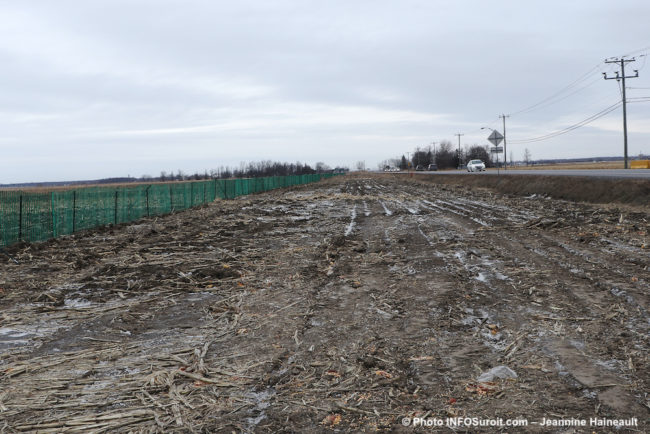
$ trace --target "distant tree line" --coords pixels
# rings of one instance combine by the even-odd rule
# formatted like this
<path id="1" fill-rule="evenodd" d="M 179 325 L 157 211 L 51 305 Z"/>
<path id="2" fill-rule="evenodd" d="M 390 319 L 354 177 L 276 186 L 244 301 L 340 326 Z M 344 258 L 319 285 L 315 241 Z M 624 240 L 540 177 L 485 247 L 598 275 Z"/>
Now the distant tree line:
<path id="1" fill-rule="evenodd" d="M 410 155 L 411 168 L 415 169 L 419 166 L 425 169 L 430 165 L 434 164 L 440 169 L 450 169 L 457 168 L 473 159 L 479 159 L 485 162 L 486 167 L 494 167 L 494 163 L 491 160 L 488 146 L 482 146 L 476 145 L 459 150 L 449 141 L 444 141 L 434 148 L 430 146 L 424 149 L 418 148 Z M 380 163 L 381 168 L 388 166 L 396 167 L 406 171 L 409 167 L 409 160 L 406 155 Z"/>
<path id="2" fill-rule="evenodd" d="M 102 184 L 121 184 L 141 182 L 155 182 L 220 179 L 297 175 L 323 173 L 344 173 L 348 171 L 348 167 L 337 167 L 333 169 L 324 163 L 318 161 L 313 168 L 308 164 L 297 163 L 284 163 L 268 161 L 243 163 L 237 169 L 222 166 L 218 169 L 206 170 L 201 173 L 187 174 L 180 170 L 167 172 L 162 170 L 159 176 L 143 175 L 139 178 L 131 176 L 123 177 L 115 177 L 91 180 L 85 180 L 50 182 L 5 184 L 0 184 L 4 187 L 45 187 Z"/>
<path id="3" fill-rule="evenodd" d="M 157 178 L 145 175 L 140 178 L 140 181 L 159 181 L 163 182 L 170 181 L 199 180 L 213 179 L 246 178 L 297 175 L 338 172 L 345 172 L 349 169 L 342 167 L 338 167 L 333 169 L 325 163 L 319 162 L 313 168 L 308 164 L 303 164 L 299 162 L 293 163 L 284 163 L 267 160 L 258 162 L 242 163 L 239 168 L 231 168 L 226 166 L 222 166 L 216 169 L 206 170 L 202 173 L 196 172 L 192 174 L 187 174 L 180 170 L 167 172 L 162 170 Z"/>

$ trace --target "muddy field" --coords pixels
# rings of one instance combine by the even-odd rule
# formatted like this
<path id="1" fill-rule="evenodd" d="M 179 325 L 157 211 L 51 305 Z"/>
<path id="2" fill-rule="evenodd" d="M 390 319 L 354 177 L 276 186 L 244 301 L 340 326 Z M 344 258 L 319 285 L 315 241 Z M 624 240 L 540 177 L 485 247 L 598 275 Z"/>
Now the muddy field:
<path id="1" fill-rule="evenodd" d="M 647 432 L 650 425 L 650 374 L 649 217 L 645 209 L 577 204 L 539 196 L 513 197 L 451 185 L 426 184 L 404 178 L 345 176 L 306 186 L 219 202 L 199 209 L 37 244 L 16 246 L 0 259 L 0 431 L 83 432 L 121 431 L 210 432 L 433 431 L 402 425 L 403 419 L 460 417 L 528 420 L 527 431 L 564 432 Z M 638 420 L 638 425 L 622 429 L 589 427 L 589 420 Z M 543 419 L 587 419 L 587 428 L 538 426 Z M 454 431 L 522 431 L 508 427 L 476 428 L 456 427 Z"/>

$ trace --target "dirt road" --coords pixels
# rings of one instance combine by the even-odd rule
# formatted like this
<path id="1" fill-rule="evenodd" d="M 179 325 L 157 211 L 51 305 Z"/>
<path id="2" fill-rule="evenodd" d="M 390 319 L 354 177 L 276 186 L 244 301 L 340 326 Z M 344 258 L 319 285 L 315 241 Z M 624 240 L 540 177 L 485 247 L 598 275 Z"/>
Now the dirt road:
<path id="1" fill-rule="evenodd" d="M 638 423 L 617 432 L 648 431 L 650 376 L 649 216 L 644 210 L 578 204 L 539 197 L 517 198 L 454 186 L 428 184 L 382 176 L 346 176 L 307 186 L 219 202 L 200 209 L 29 246 L 17 246 L 9 252 L 20 264 L 3 257 L 0 267 L 0 426 L 7 431 L 223 431 L 227 432 L 414 431 L 403 419 L 460 417 L 527 420 L 527 431 L 574 432 L 575 428 L 539 426 L 543 420 L 586 420 L 588 431 L 609 432 L 614 428 L 589 426 L 591 417 L 606 423 Z M 455 431 L 510 431 L 510 427 L 459 428 Z M 500 366 L 502 378 L 483 375 Z"/>

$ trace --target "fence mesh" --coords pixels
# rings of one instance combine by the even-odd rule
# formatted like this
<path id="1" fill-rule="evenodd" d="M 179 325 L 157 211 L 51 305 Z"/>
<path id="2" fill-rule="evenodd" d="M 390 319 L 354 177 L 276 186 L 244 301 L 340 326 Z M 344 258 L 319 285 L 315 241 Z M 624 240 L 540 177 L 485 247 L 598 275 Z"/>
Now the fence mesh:
<path id="1" fill-rule="evenodd" d="M 161 215 L 186 209 L 213 201 L 218 198 L 225 199 L 232 199 L 239 196 L 281 188 L 310 183 L 334 176 L 334 174 L 312 174 L 243 179 L 210 180 L 204 181 L 152 184 L 141 184 L 133 186 L 80 188 L 71 190 L 44 192 L 0 191 L 0 247 L 5 247 L 20 241 L 32 242 L 44 240 L 104 225 L 130 222 L 144 217 Z"/>

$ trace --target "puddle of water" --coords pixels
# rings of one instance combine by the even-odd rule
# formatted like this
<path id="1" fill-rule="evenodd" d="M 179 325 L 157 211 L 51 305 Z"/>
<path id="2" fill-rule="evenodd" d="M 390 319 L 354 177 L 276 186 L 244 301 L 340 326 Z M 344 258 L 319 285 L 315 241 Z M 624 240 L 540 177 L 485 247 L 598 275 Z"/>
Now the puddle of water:
<path id="1" fill-rule="evenodd" d="M 65 299 L 64 304 L 65 307 L 68 308 L 81 309 L 91 307 L 93 303 L 88 300 L 84 299 Z"/>
<path id="2" fill-rule="evenodd" d="M 605 237 L 601 237 L 600 240 L 610 245 L 616 249 L 625 251 L 626 252 L 632 252 L 640 256 L 648 256 L 647 252 L 635 246 L 628 245 L 613 239 Z"/>
<path id="3" fill-rule="evenodd" d="M 251 411 L 251 413 L 258 412 L 257 416 L 252 416 L 247 418 L 246 420 L 249 425 L 249 428 L 253 429 L 263 420 L 267 417 L 264 410 L 270 406 L 270 399 L 276 394 L 275 390 L 271 389 L 267 389 L 259 392 L 254 392 L 252 391 L 245 395 L 248 398 L 252 398 L 254 402 L 255 406 Z"/>
<path id="4" fill-rule="evenodd" d="M 255 220 L 265 223 L 275 222 L 277 219 L 273 217 L 261 216 L 257 217 L 256 216 Z"/>
<path id="5" fill-rule="evenodd" d="M 634 298 L 627 293 L 626 291 L 613 287 L 610 291 L 614 296 L 621 297 L 625 299 L 628 303 L 632 304 L 636 304 Z"/>
<path id="6" fill-rule="evenodd" d="M 569 343 L 577 349 L 580 350 L 584 350 L 585 348 L 585 343 L 581 341 L 573 340 L 575 339 L 571 339 L 570 338 Z"/>
<path id="7" fill-rule="evenodd" d="M 597 394 L 595 391 L 592 391 L 588 389 L 583 389 L 582 392 L 582 396 L 589 399 L 596 399 L 598 395 Z"/>
<path id="8" fill-rule="evenodd" d="M 17 339 L 23 337 L 29 336 L 33 336 L 34 335 L 27 332 L 8 328 L 0 328 L 0 336 L 4 338 L 11 339 Z"/>
<path id="9" fill-rule="evenodd" d="M 387 312 L 375 307 L 374 310 L 382 317 L 387 320 L 389 320 L 393 318 L 393 315 Z"/>
<path id="10" fill-rule="evenodd" d="M 479 263 L 471 264 L 468 261 L 465 252 L 459 251 L 454 253 L 454 257 L 459 260 L 459 261 L 467 271 L 473 274 L 478 274 L 473 278 L 476 280 L 489 285 L 490 280 L 494 278 L 501 281 L 510 280 L 508 276 L 496 270 L 496 266 L 498 265 L 499 261 L 494 261 L 484 257 L 481 257 Z"/>
<path id="11" fill-rule="evenodd" d="M 426 235 L 419 224 L 417 226 L 420 233 L 430 246 L 434 246 L 434 244 L 430 237 Z M 440 253 L 436 251 L 437 256 L 441 254 Z"/>
<path id="12" fill-rule="evenodd" d="M 84 386 L 83 391 L 87 392 L 92 391 L 99 391 L 108 387 L 114 386 L 114 383 L 110 380 L 105 380 L 101 381 L 97 381 L 93 383 Z M 83 403 L 83 398 L 82 401 Z"/>
<path id="13" fill-rule="evenodd" d="M 197 292 L 195 293 L 189 293 L 186 299 L 184 300 L 191 301 L 202 301 L 206 299 L 212 298 L 216 298 L 215 294 L 208 292 Z"/>
<path id="14" fill-rule="evenodd" d="M 356 205 L 352 208 L 351 215 L 351 220 L 349 225 L 348 226 L 345 231 L 344 236 L 349 236 L 352 232 L 354 228 L 355 224 L 356 215 Z"/>
<path id="15" fill-rule="evenodd" d="M 33 342 L 33 339 L 50 335 L 63 327 L 54 321 L 39 321 L 29 324 L 21 324 L 10 327 L 6 327 L 0 328 L 0 350 L 3 349 L 28 345 Z"/>
<path id="16" fill-rule="evenodd" d="M 363 201 L 364 211 L 364 215 L 367 217 L 371 215 L 371 212 L 370 212 L 367 204 L 366 201 Z"/>
<path id="17" fill-rule="evenodd" d="M 607 370 L 619 372 L 618 371 L 621 364 L 620 361 L 613 359 L 610 360 L 604 361 L 598 360 L 596 361 L 596 365 L 606 368 Z"/>
<path id="18" fill-rule="evenodd" d="M 565 376 L 569 375 L 569 373 L 567 369 L 557 360 L 555 362 L 555 367 L 557 371 L 560 376 Z"/>
<path id="19" fill-rule="evenodd" d="M 478 325 L 481 321 L 480 319 L 475 316 L 471 315 L 469 315 L 461 320 L 461 324 L 469 326 L 474 326 Z"/>
<path id="20" fill-rule="evenodd" d="M 20 330 L 8 328 L 0 328 L 0 350 L 4 348 L 8 348 L 18 346 L 27 345 L 31 338 L 35 337 L 35 334 Z"/>
<path id="21" fill-rule="evenodd" d="M 379 202 L 382 206 L 385 212 L 385 215 L 390 216 L 393 214 L 386 206 L 380 199 Z"/>

